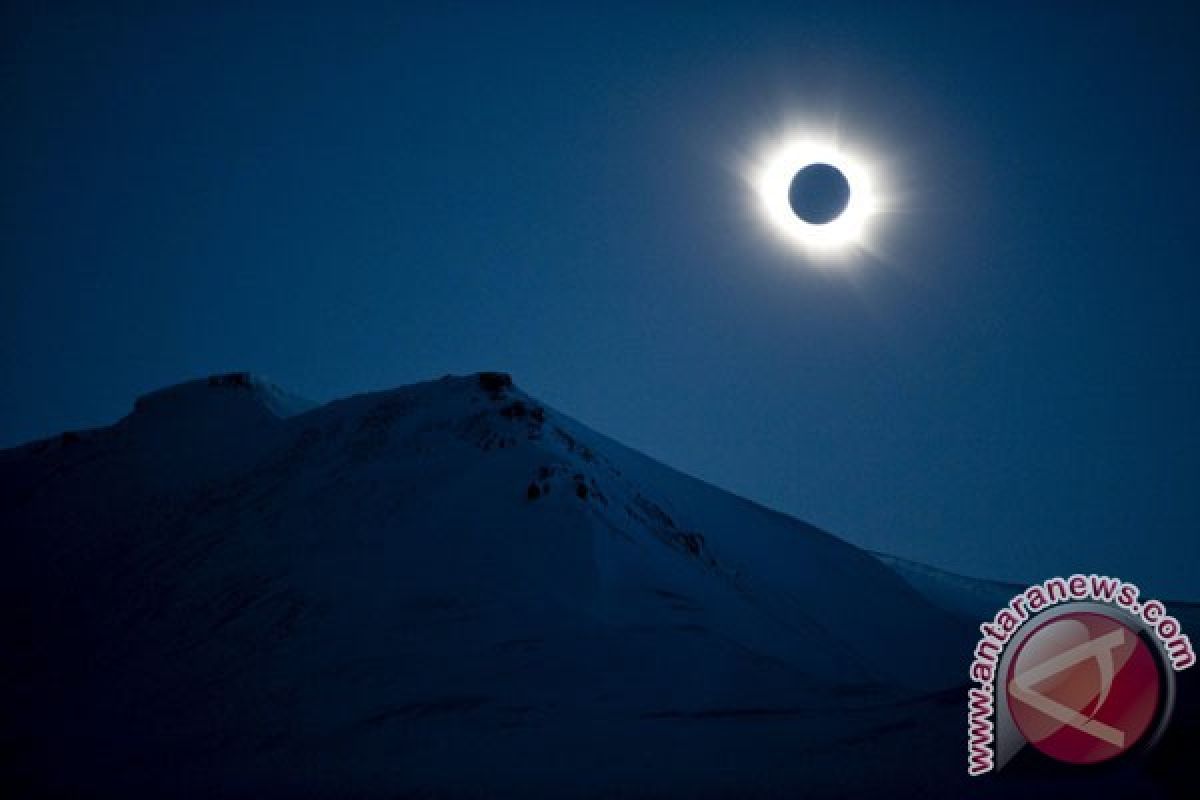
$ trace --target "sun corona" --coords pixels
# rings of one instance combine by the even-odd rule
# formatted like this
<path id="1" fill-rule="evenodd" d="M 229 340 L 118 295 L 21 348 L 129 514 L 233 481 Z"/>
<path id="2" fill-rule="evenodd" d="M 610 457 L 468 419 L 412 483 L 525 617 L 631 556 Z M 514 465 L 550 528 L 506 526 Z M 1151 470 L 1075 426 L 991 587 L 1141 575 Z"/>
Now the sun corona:
<path id="1" fill-rule="evenodd" d="M 758 164 L 753 176 L 754 187 L 763 213 L 773 229 L 788 243 L 817 254 L 846 254 L 866 246 L 869 221 L 879 206 L 869 172 L 862 160 L 832 142 L 808 138 L 795 138 L 776 146 Z M 830 220 L 816 223 L 801 218 L 794 209 L 789 195 L 795 178 L 801 171 L 815 166 L 831 167 L 843 175 L 849 190 L 844 209 Z"/>

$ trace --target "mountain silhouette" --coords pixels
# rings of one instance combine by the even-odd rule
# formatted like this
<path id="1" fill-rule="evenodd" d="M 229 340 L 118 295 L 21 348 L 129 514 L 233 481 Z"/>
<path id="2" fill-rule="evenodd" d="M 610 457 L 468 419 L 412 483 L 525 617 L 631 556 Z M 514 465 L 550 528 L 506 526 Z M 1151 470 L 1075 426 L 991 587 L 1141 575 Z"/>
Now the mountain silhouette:
<path id="1" fill-rule="evenodd" d="M 805 523 L 689 477 L 600 435 L 518 389 L 507 374 L 486 371 L 313 405 L 249 373 L 218 375 L 153 392 L 112 427 L 73 432 L 0 452 L 0 527 L 4 532 L 2 635 L 8 646 L 2 675 L 6 783 L 28 796 L 681 797 L 822 795 L 832 793 L 988 794 L 996 785 L 965 782 L 964 683 L 975 632 L 970 614 L 945 602 L 947 580 L 881 559 Z"/>

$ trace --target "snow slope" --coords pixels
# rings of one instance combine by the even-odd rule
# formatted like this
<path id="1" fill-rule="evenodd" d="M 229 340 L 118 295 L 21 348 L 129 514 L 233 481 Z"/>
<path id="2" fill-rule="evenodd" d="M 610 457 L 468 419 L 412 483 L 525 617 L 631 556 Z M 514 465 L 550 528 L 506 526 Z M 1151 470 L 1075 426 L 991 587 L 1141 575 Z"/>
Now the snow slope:
<path id="1" fill-rule="evenodd" d="M 1027 585 L 975 578 L 953 573 L 925 564 L 882 553 L 872 554 L 934 604 L 975 624 L 992 619 L 999 609 L 1006 607 L 1013 596 L 1026 589 Z"/>
<path id="2" fill-rule="evenodd" d="M 690 478 L 605 438 L 521 392 L 505 374 L 481 373 L 348 398 L 315 408 L 258 378 L 238 373 L 191 382 L 144 396 L 130 415 L 110 428 L 67 434 L 0 453 L 0 528 L 4 533 L 0 634 L 13 645 L 0 675 L 6 780 L 32 795 L 359 796 L 777 796 L 903 786 L 922 793 L 946 778 L 906 761 L 918 741 L 932 752 L 945 749 L 943 731 L 962 717 L 950 688 L 959 685 L 973 632 L 873 557 L 815 528 Z M 959 773 L 958 741 L 942 770 Z"/>

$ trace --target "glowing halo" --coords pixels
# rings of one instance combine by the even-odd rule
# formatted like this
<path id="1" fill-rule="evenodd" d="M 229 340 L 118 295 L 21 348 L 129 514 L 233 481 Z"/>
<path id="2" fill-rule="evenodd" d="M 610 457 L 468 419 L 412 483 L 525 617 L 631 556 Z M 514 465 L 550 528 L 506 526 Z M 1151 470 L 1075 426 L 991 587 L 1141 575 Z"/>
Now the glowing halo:
<path id="1" fill-rule="evenodd" d="M 788 242 L 816 252 L 844 254 L 847 250 L 866 246 L 868 222 L 880 206 L 865 162 L 833 143 L 810 138 L 797 138 L 786 142 L 771 151 L 757 167 L 752 178 L 762 210 L 774 229 Z M 814 164 L 826 164 L 840 171 L 849 185 L 850 192 L 846 208 L 837 216 L 825 224 L 814 224 L 801 219 L 794 211 L 789 200 L 789 190 L 794 177 L 801 169 Z"/>

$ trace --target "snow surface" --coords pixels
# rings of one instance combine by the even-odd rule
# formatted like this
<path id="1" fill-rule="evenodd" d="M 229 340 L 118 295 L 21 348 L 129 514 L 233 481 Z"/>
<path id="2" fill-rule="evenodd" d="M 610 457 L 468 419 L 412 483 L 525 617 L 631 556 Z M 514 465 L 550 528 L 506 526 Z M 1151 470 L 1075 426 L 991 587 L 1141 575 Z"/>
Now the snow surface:
<path id="1" fill-rule="evenodd" d="M 361 796 L 818 796 L 846 792 L 936 793 L 962 779 L 961 689 L 974 635 L 971 627 L 871 555 L 799 521 L 695 480 L 614 442 L 528 396 L 497 373 L 447 378 L 313 407 L 260 379 L 239 373 L 174 386 L 139 398 L 131 415 L 109 428 L 68 434 L 0 453 L 0 526 L 5 535 L 3 635 L 13 646 L 0 676 L 5 709 L 3 775 L 30 795 Z"/>

